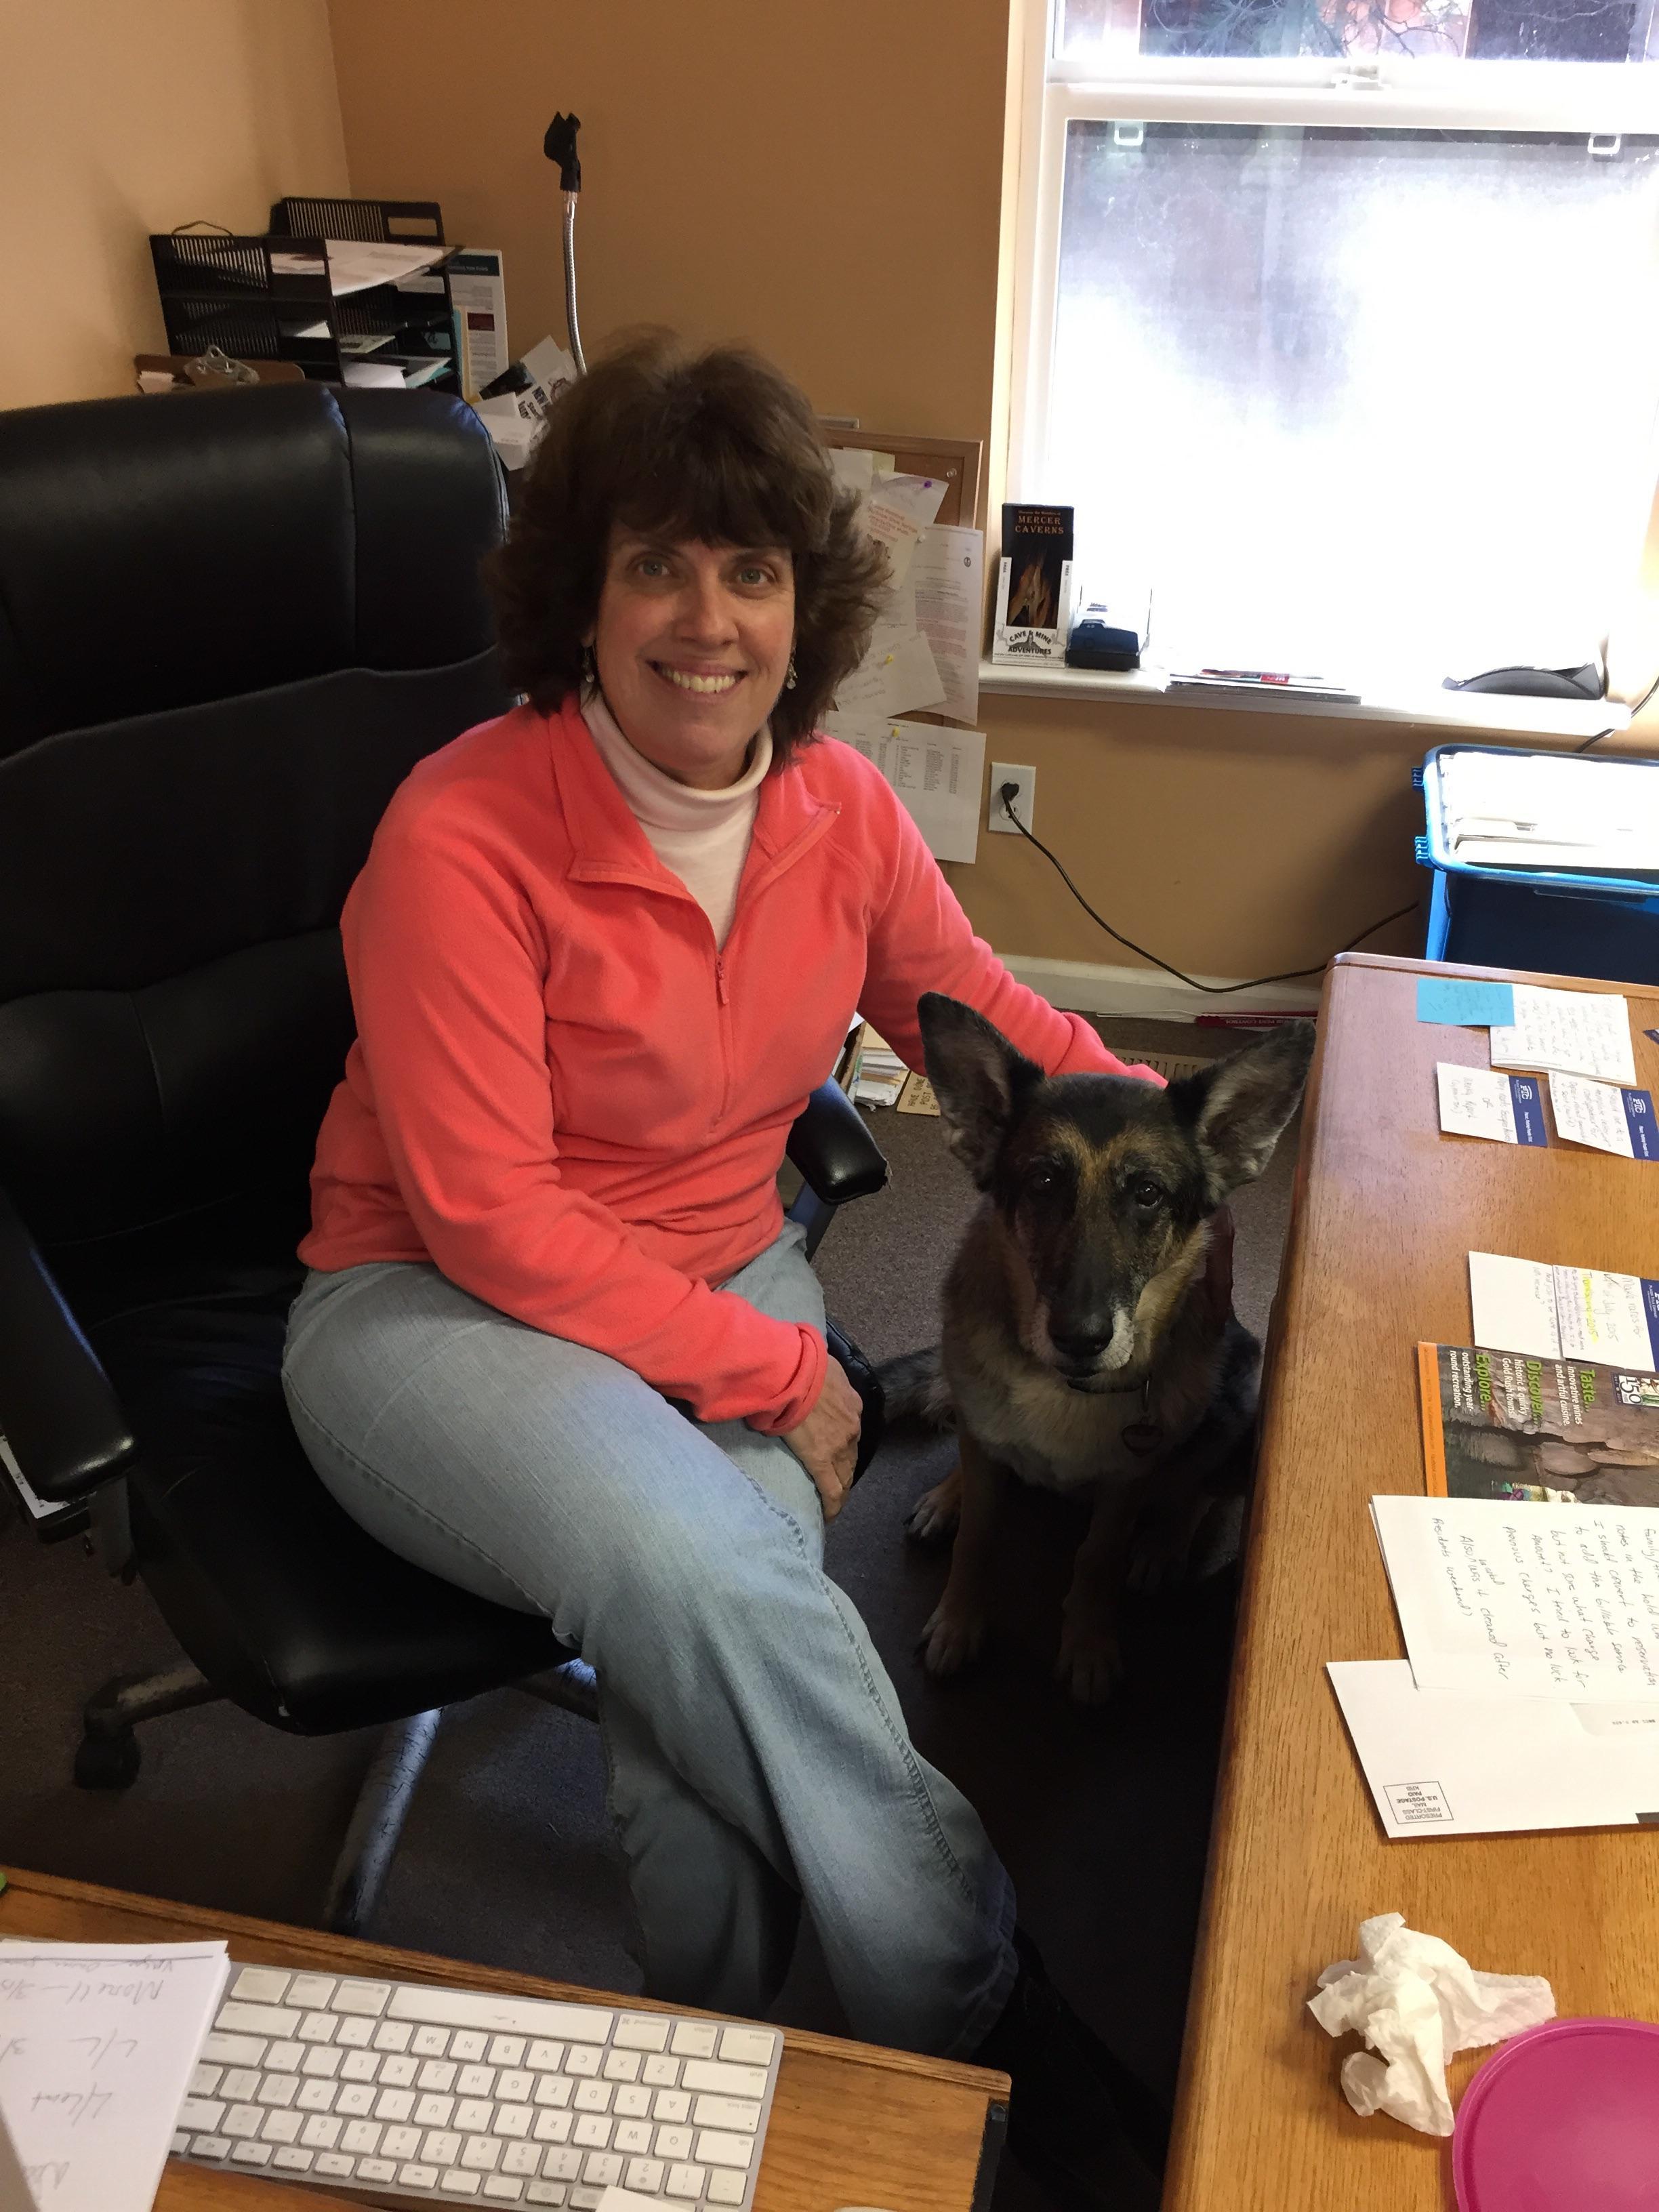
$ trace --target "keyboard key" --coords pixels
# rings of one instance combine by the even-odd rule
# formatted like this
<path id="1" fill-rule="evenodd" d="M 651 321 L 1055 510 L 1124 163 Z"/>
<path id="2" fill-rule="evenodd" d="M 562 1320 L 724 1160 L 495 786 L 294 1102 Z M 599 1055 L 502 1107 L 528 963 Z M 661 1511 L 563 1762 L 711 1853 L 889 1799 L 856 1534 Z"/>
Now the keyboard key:
<path id="1" fill-rule="evenodd" d="M 272 2146 L 258 2141 L 240 2141 L 236 2143 L 232 2154 L 233 2162 L 254 2166 L 265 2166 L 270 2164 L 273 2156 Z"/>
<path id="2" fill-rule="evenodd" d="M 569 2104 L 573 2094 L 574 2085 L 568 2077 L 562 2075 L 543 2075 L 537 2077 L 534 2096 L 536 2104 L 539 2106 L 561 2108 Z"/>
<path id="3" fill-rule="evenodd" d="M 258 2066 L 264 2057 L 266 2042 L 264 2038 L 223 2033 L 216 2030 L 206 2035 L 202 2048 L 203 2059 L 224 2063 Z"/>
<path id="4" fill-rule="evenodd" d="M 562 2206 L 566 2203 L 568 2192 L 563 2185 L 535 2179 L 526 2185 L 526 2201 L 542 2205 Z"/>
<path id="5" fill-rule="evenodd" d="M 415 2120 L 424 2127 L 447 2129 L 453 2116 L 455 2100 L 451 2096 L 428 2093 L 419 2097 L 414 2114 Z"/>
<path id="6" fill-rule="evenodd" d="M 534 2175 L 541 2170 L 542 2152 L 538 2146 L 526 2141 L 510 2141 L 505 2144 L 501 2169 L 505 2172 L 518 2175 Z"/>
<path id="7" fill-rule="evenodd" d="M 566 2074 L 578 2077 L 594 2077 L 599 2074 L 604 2055 L 601 2050 L 592 2046 L 575 2045 L 568 2050 L 563 2069 Z"/>
<path id="8" fill-rule="evenodd" d="M 697 2098 L 693 2117 L 698 2125 L 739 2132 L 754 2133 L 759 2129 L 761 2106 L 751 2100 L 707 2095 Z"/>
<path id="9" fill-rule="evenodd" d="M 319 2173 L 338 2179 L 351 2178 L 356 2163 L 350 2157 L 339 2153 L 325 2153 L 318 2155 L 314 2170 Z"/>
<path id="10" fill-rule="evenodd" d="M 332 2109 L 337 2091 L 335 2082 L 326 2080 L 307 2080 L 301 2082 L 295 2100 L 295 2108 L 310 2112 L 327 2112 Z"/>
<path id="11" fill-rule="evenodd" d="M 641 2063 L 641 2056 L 634 2051 L 612 2050 L 605 2058 L 602 2069 L 603 2078 L 611 2082 L 631 2083 L 639 2080 Z"/>
<path id="12" fill-rule="evenodd" d="M 453 2087 L 458 2069 L 453 2062 L 433 2058 L 428 2060 L 420 2067 L 418 2077 L 419 2085 L 422 2089 L 446 2093 Z"/>
<path id="13" fill-rule="evenodd" d="M 417 2162 L 405 2164 L 399 2168 L 398 2178 L 399 2184 L 406 2187 L 436 2188 L 441 2178 L 439 2169 Z"/>
<path id="14" fill-rule="evenodd" d="M 613 2123 L 609 2118 L 598 2114 L 586 2113 L 576 2118 L 573 2134 L 574 2142 L 586 2148 L 604 2149 L 610 2146 Z"/>
<path id="15" fill-rule="evenodd" d="M 526 2040 L 522 2036 L 496 2034 L 489 2045 L 488 2056 L 491 2063 L 499 2067 L 516 2068 L 521 2066 L 525 2059 Z"/>
<path id="16" fill-rule="evenodd" d="M 384 2057 L 381 2062 L 379 2079 L 383 2086 L 399 2088 L 412 2086 L 416 2080 L 421 2062 L 412 2056 L 393 2055 Z"/>
<path id="17" fill-rule="evenodd" d="M 381 2020 L 374 2026 L 372 2033 L 373 2047 L 384 2052 L 402 2053 L 407 2051 L 414 2031 L 411 2025 L 405 2022 Z"/>
<path id="18" fill-rule="evenodd" d="M 183 2154 L 190 2150 L 190 2135 L 187 2129 L 175 2133 L 173 2137 L 170 2148 L 170 2154 Z"/>
<path id="19" fill-rule="evenodd" d="M 577 2085 L 574 2100 L 575 2110 L 589 2113 L 601 2113 L 610 2111 L 613 2092 L 610 2083 L 599 2081 L 585 2081 Z"/>
<path id="20" fill-rule="evenodd" d="M 562 2065 L 566 2046 L 562 2043 L 538 2039 L 529 2041 L 526 2055 L 527 2064 L 534 2070 L 556 2070 Z"/>
<path id="21" fill-rule="evenodd" d="M 389 1984 L 356 1979 L 344 1979 L 339 1983 L 331 2001 L 332 2008 L 337 2012 L 378 2017 L 385 2009 L 392 1988 Z"/>
<path id="22" fill-rule="evenodd" d="M 347 2083 L 341 2087 L 333 2108 L 337 2114 L 350 2118 L 360 2118 L 371 2112 L 374 2108 L 376 2092 L 371 2085 L 362 2083 Z"/>
<path id="23" fill-rule="evenodd" d="M 662 2188 L 666 2169 L 661 2161 L 653 2158 L 635 2157 L 630 2160 L 625 2172 L 625 2186 L 645 2194 L 657 2194 Z"/>
<path id="24" fill-rule="evenodd" d="M 296 2112 L 277 2109 L 267 2111 L 261 2130 L 261 2139 L 273 2143 L 293 2144 L 298 2141 L 304 2124 L 303 2116 Z"/>
<path id="25" fill-rule="evenodd" d="M 257 2070 L 247 2069 L 231 2069 L 225 2071 L 221 2079 L 220 2095 L 228 2102 L 246 2102 L 255 2097 L 261 2077 Z"/>
<path id="26" fill-rule="evenodd" d="M 671 2026 L 670 2021 L 661 2015 L 623 2014 L 618 2021 L 611 2039 L 614 2049 L 647 2052 L 661 2052 L 666 2050 Z"/>
<path id="27" fill-rule="evenodd" d="M 358 2118 L 347 2123 L 341 2138 L 341 2150 L 355 2154 L 374 2154 L 380 2147 L 382 2132 L 381 2124 Z"/>
<path id="28" fill-rule="evenodd" d="M 304 2076 L 314 2079 L 332 2079 L 337 2075 L 343 2055 L 336 2048 L 330 2046 L 313 2046 L 306 2050 L 300 2070 Z"/>
<path id="29" fill-rule="evenodd" d="M 290 1977 L 286 1970 L 246 1966 L 238 1972 L 231 1986 L 230 1993 L 235 1997 L 262 2004 L 279 2004 L 286 1994 Z"/>
<path id="30" fill-rule="evenodd" d="M 542 2170 L 544 2179 L 568 2180 L 575 2179 L 580 2172 L 582 2154 L 579 2152 L 566 2148 L 552 2148 L 544 2153 Z"/>
<path id="31" fill-rule="evenodd" d="M 273 2159 L 273 2167 L 288 2172 L 306 2172 L 311 2170 L 314 2162 L 315 2154 L 309 2150 L 294 2147 L 284 2147 L 276 2149 Z"/>
<path id="32" fill-rule="evenodd" d="M 603 2201 L 605 2191 L 599 2186 L 580 2185 L 571 2189 L 568 2201 L 573 2212 L 597 2212 L 597 2209 Z"/>
<path id="33" fill-rule="evenodd" d="M 675 2163 L 670 2168 L 665 2185 L 665 2192 L 672 2197 L 695 2199 L 701 2196 L 707 2171 L 697 2165 L 688 2163 Z"/>
<path id="34" fill-rule="evenodd" d="M 279 2039 L 270 2044 L 264 2063 L 264 2071 L 295 2073 L 298 2071 L 305 2054 L 305 2046 L 292 2039 Z"/>
<path id="35" fill-rule="evenodd" d="M 544 2143 L 562 2143 L 569 2141 L 575 2116 L 568 2112 L 544 2112 L 538 2114 L 533 2130 L 535 2140 Z"/>
<path id="36" fill-rule="evenodd" d="M 497 2174 L 487 2177 L 484 2181 L 483 2193 L 485 2198 L 510 2202 L 521 2202 L 524 2193 L 524 2182 L 507 2176 Z"/>
<path id="37" fill-rule="evenodd" d="M 486 2100 L 464 2097 L 458 2101 L 453 2119 L 453 2125 L 464 2134 L 482 2135 L 490 2129 L 494 2111 L 494 2106 Z"/>
<path id="38" fill-rule="evenodd" d="M 584 2165 L 582 2180 L 590 2185 L 602 2187 L 608 2186 L 620 2180 L 624 2162 L 622 2157 L 611 2152 L 595 2151 L 589 2154 Z"/>
<path id="39" fill-rule="evenodd" d="M 713 2057 L 716 2052 L 719 2031 L 717 2022 L 686 2021 L 677 2022 L 672 2033 L 670 2047 L 676 2055 L 684 2057 Z"/>
<path id="40" fill-rule="evenodd" d="M 368 2049 L 373 2043 L 376 2024 L 368 2018 L 349 2015 L 339 2020 L 335 2040 L 338 2045 L 360 2051 Z"/>
<path id="41" fill-rule="evenodd" d="M 310 2011 L 303 2014 L 296 2033 L 297 2039 L 306 2045 L 331 2045 L 340 2023 L 337 2015 L 327 2012 Z"/>
<path id="42" fill-rule="evenodd" d="M 377 2079 L 383 2061 L 380 2054 L 370 2050 L 353 2049 L 347 2051 L 341 2063 L 340 2079 L 356 2082 L 371 2082 Z M 349 2021 L 343 2025 L 349 2026 L 357 2024 Z"/>
<path id="43" fill-rule="evenodd" d="M 413 2112 L 416 2100 L 416 2092 L 406 2088 L 383 2088 L 378 2092 L 374 2110 L 378 2119 L 402 2122 L 409 2119 Z"/>
<path id="44" fill-rule="evenodd" d="M 747 2187 L 746 2179 L 741 2174 L 720 2169 L 710 2173 L 707 2191 L 708 2201 L 713 2204 L 734 2206 L 742 2205 Z"/>
<path id="45" fill-rule="evenodd" d="M 473 2029 L 460 2029 L 454 2032 L 452 2037 L 448 2055 L 458 2061 L 469 2063 L 477 2062 L 484 2057 L 490 2039 L 485 2032 Z"/>
<path id="46" fill-rule="evenodd" d="M 338 2141 L 343 2124 L 337 2118 L 322 2115 L 314 2115 L 307 2119 L 302 2128 L 300 2140 L 307 2147 L 315 2150 L 332 2151 Z"/>
<path id="47" fill-rule="evenodd" d="M 475 2172 L 454 2169 L 446 2172 L 440 2185 L 442 2191 L 456 2196 L 477 2197 L 481 2191 L 481 2177 Z"/>
<path id="48" fill-rule="evenodd" d="M 493 2093 L 499 2101 L 526 2104 L 533 2094 L 535 2076 L 529 2069 L 504 2069 L 500 2073 Z"/>
<path id="49" fill-rule="evenodd" d="M 220 2124 L 220 2131 L 233 2138 L 257 2138 L 264 2115 L 261 2108 L 251 2104 L 238 2104 L 231 2107 Z"/>
<path id="50" fill-rule="evenodd" d="M 453 2027 L 482 2028 L 507 2033 L 538 2034 L 578 2042 L 604 2044 L 610 2036 L 616 2015 L 611 2010 L 599 2007 L 403 1984 L 393 1989 L 386 2012 L 392 2017 Z"/>
<path id="51" fill-rule="evenodd" d="M 460 2095 L 471 2098 L 489 2098 L 494 2094 L 497 2069 L 489 2065 L 473 2063 L 462 2066 L 455 2085 Z"/>
<path id="52" fill-rule="evenodd" d="M 224 2102 L 192 2097 L 185 2100 L 179 2108 L 179 2119 L 180 2126 L 211 2132 L 217 2130 L 228 2107 Z"/>
<path id="53" fill-rule="evenodd" d="M 447 2051 L 450 2031 L 446 2028 L 426 2026 L 413 2029 L 409 2050 L 417 2057 L 441 2057 Z"/>
<path id="54" fill-rule="evenodd" d="M 623 2120 L 617 2124 L 613 2139 L 612 2148 L 620 2152 L 632 2154 L 648 2152 L 652 2147 L 653 2131 L 649 2123 L 635 2120 Z"/>
<path id="55" fill-rule="evenodd" d="M 382 2152 L 387 2157 L 400 2160 L 410 2160 L 416 2157 L 419 2149 L 421 2131 L 415 2127 L 399 2124 L 388 2127 L 381 2146 Z"/>
<path id="56" fill-rule="evenodd" d="M 199 2097 L 212 2097 L 218 2087 L 223 2069 L 219 2066 L 198 2063 L 194 2068 L 189 2086 L 189 2094 Z"/>
<path id="57" fill-rule="evenodd" d="M 483 2172 L 495 2172 L 499 2164 L 503 2146 L 498 2138 L 474 2135 L 465 2143 L 460 2161 L 464 2167 Z"/>
<path id="58" fill-rule="evenodd" d="M 448 2129 L 438 2128 L 427 2133 L 420 2154 L 424 2163 L 442 2168 L 453 2166 L 459 2160 L 463 2146 L 460 2134 Z"/>
<path id="59" fill-rule="evenodd" d="M 371 2157 L 359 2160 L 356 2178 L 361 2182 L 377 2183 L 394 2182 L 397 2178 L 397 2165 L 392 2160 L 380 2157 Z"/>
<path id="60" fill-rule="evenodd" d="M 286 1993 L 288 2002 L 308 2008 L 328 2006 L 338 1978 L 311 1972 L 302 1972 L 295 1975 Z"/>
<path id="61" fill-rule="evenodd" d="M 293 2106 L 301 2085 L 297 2077 L 290 2075 L 266 2075 L 259 2083 L 257 2101 L 267 2106 L 285 2108 Z"/>
<path id="62" fill-rule="evenodd" d="M 769 2066 L 777 2041 L 776 2031 L 726 2025 L 720 2032 L 720 2055 L 722 2060 L 764 2067 Z"/>
<path id="63" fill-rule="evenodd" d="M 657 2155 L 664 2160 L 683 2160 L 690 2157 L 695 2137 L 690 2127 L 669 2126 L 658 2129 L 653 2148 Z"/>
<path id="64" fill-rule="evenodd" d="M 658 2092 L 654 2099 L 653 2109 L 654 2117 L 660 2122 L 683 2123 L 690 2118 L 692 2100 L 690 2094 L 680 2090 Z"/>
<path id="65" fill-rule="evenodd" d="M 654 2087 L 673 2087 L 678 2082 L 681 2061 L 672 2057 L 653 2056 L 646 2058 L 641 2069 L 641 2081 Z"/>
<path id="66" fill-rule="evenodd" d="M 725 2132 L 704 2131 L 698 2135 L 695 2154 L 697 2160 L 708 2165 L 746 2169 L 751 2162 L 754 2145 L 751 2138 Z"/>
<path id="67" fill-rule="evenodd" d="M 204 2134 L 194 2136 L 191 2144 L 191 2153 L 196 2157 L 222 2160 L 229 2158 L 233 2147 L 229 2138 L 212 2134 Z"/>
<path id="68" fill-rule="evenodd" d="M 694 2061 L 686 2063 L 680 2085 L 689 2090 L 754 2099 L 764 2097 L 767 2082 L 767 2069 L 716 2062 Z"/>
<path id="69" fill-rule="evenodd" d="M 302 2014 L 297 2009 L 230 2000 L 222 2003 L 215 2027 L 219 2032 L 239 2032 L 255 2035 L 287 2037 L 295 2034 Z"/>
<path id="70" fill-rule="evenodd" d="M 497 2136 L 512 2138 L 522 2138 L 529 2134 L 534 2115 L 532 2108 L 526 2105 L 504 2105 L 497 2106 L 492 2129 Z"/>

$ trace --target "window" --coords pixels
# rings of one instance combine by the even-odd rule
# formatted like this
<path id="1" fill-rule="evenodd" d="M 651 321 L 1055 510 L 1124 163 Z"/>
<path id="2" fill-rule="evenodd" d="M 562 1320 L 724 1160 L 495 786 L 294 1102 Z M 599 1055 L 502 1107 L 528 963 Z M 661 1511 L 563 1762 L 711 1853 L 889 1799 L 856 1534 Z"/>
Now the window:
<path id="1" fill-rule="evenodd" d="M 1659 394 L 1659 9 L 1655 0 L 1061 0 L 1028 86 L 1012 495 L 1073 504 L 1082 588 L 1153 596 L 1153 657 L 1166 665 L 1282 667 L 1324 673 L 1369 691 L 1409 692 L 1512 661 L 1563 666 L 1590 659 L 1632 586 L 1653 489 Z"/>

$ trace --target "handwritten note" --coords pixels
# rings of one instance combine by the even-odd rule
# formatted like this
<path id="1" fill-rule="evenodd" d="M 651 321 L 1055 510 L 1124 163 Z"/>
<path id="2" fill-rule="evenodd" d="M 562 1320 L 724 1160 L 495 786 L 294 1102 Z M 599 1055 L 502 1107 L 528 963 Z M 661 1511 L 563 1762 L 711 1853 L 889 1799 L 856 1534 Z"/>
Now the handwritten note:
<path id="1" fill-rule="evenodd" d="M 1436 1064 L 1441 1128 L 1447 1133 L 1537 1146 L 1547 1146 L 1538 1079 L 1443 1062 Z"/>
<path id="2" fill-rule="evenodd" d="M 1632 1158 L 1648 1160 L 1659 1159 L 1659 1134 L 1656 1133 L 1653 1101 L 1651 1092 L 1557 1073 L 1549 1079 L 1551 1101 L 1558 1132 L 1563 1139 Z"/>
<path id="3" fill-rule="evenodd" d="M 1372 1511 L 1415 1681 L 1421 1689 L 1493 1689 L 1584 1703 L 1659 1700 L 1659 1515 L 1621 1508 L 1389 1495 L 1372 1498 Z"/>
<path id="4" fill-rule="evenodd" d="M 0 1948 L 0 2112 L 36 2212 L 143 2212 L 153 2202 L 193 2065 L 216 2008 L 228 1968 L 222 1942 L 155 1948 L 64 1945 Z"/>
<path id="5" fill-rule="evenodd" d="M 1492 1065 L 1573 1073 L 1633 1085 L 1635 1071 L 1627 1002 L 1622 995 L 1518 985 L 1513 987 L 1513 1023 L 1492 1026 L 1489 1055 Z"/>
<path id="6" fill-rule="evenodd" d="M 1482 1348 L 1517 1352 L 1547 1359 L 1581 1358 L 1600 1364 L 1659 1371 L 1659 1281 L 1614 1273 L 1472 1252 L 1468 1260 L 1474 1341 Z"/>

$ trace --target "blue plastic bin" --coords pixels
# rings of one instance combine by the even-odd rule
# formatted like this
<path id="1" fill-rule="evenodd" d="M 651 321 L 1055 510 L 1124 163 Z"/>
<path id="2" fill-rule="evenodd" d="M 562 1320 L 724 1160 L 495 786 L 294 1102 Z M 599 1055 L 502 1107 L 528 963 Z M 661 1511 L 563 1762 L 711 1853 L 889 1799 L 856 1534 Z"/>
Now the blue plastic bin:
<path id="1" fill-rule="evenodd" d="M 1416 840 L 1416 859 L 1435 872 L 1425 954 L 1431 959 L 1588 976 L 1637 983 L 1659 983 L 1659 883 L 1632 878 L 1478 866 L 1452 858 L 1443 842 L 1437 765 L 1443 755 L 1468 751 L 1510 752 L 1511 748 L 1449 745 L 1431 749 L 1413 779 L 1425 798 L 1425 834 Z"/>

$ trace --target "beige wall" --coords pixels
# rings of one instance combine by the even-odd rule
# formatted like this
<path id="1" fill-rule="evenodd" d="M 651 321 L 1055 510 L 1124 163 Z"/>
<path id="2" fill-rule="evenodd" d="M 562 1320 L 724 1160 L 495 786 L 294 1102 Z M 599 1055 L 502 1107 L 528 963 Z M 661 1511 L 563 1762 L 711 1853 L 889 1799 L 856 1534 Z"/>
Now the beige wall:
<path id="1" fill-rule="evenodd" d="M 265 228 L 270 201 L 286 192 L 343 191 L 348 181 L 324 0 L 0 0 L 0 407 L 109 395 L 132 390 L 132 353 L 161 348 L 163 336 L 147 235 L 199 217 L 253 231 Z"/>

